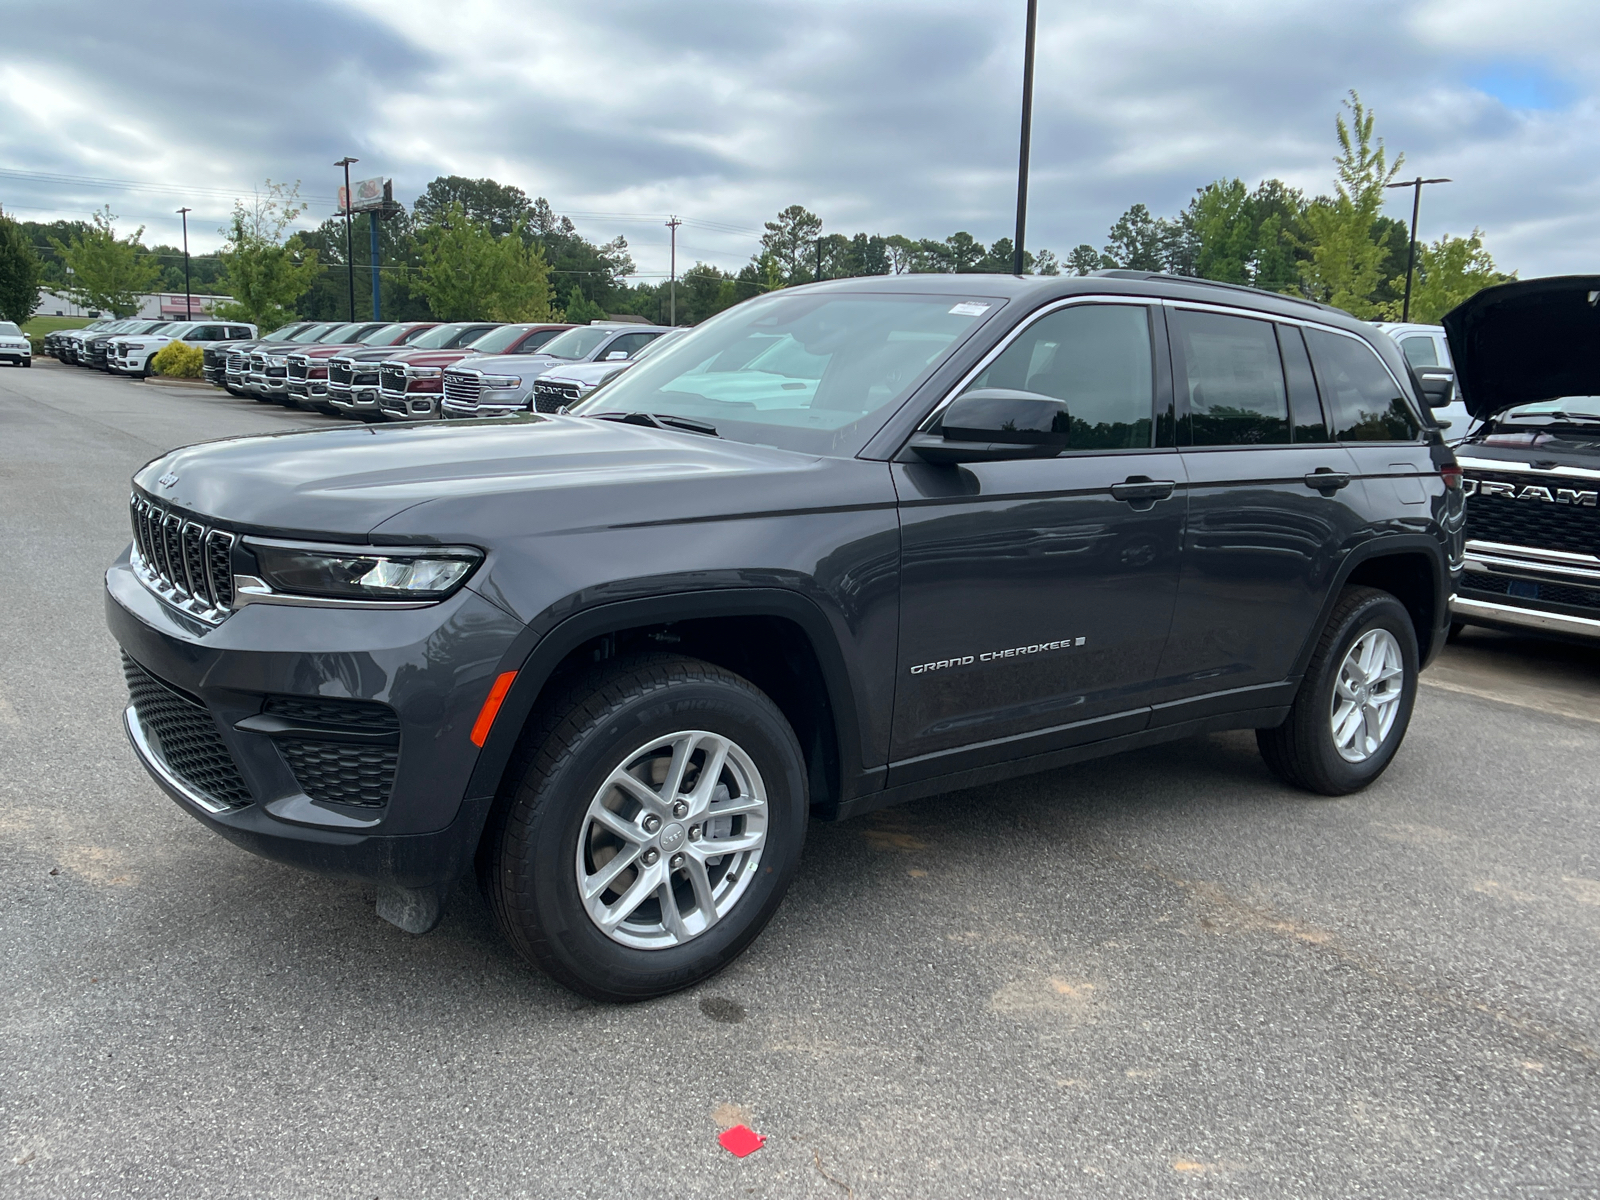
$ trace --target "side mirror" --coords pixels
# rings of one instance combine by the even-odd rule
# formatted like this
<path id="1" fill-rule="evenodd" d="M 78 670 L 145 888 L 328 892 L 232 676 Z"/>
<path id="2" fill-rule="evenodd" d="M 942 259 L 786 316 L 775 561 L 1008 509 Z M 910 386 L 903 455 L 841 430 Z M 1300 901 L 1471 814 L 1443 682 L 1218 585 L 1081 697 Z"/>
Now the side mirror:
<path id="1" fill-rule="evenodd" d="M 1060 453 L 1069 444 L 1070 418 L 1065 402 L 1032 392 L 988 387 L 964 393 L 951 402 L 942 414 L 938 431 L 916 435 L 910 444 L 913 451 L 928 462 L 954 463 L 1050 457 Z"/>
<path id="2" fill-rule="evenodd" d="M 1448 406 L 1454 399 L 1455 384 L 1453 375 L 1436 372 L 1420 372 L 1419 377 L 1424 398 L 1430 408 L 1440 408 Z"/>
<path id="3" fill-rule="evenodd" d="M 623 361 L 628 358 L 628 354 L 624 351 L 617 350 L 607 353 L 604 357 L 604 361 Z"/>

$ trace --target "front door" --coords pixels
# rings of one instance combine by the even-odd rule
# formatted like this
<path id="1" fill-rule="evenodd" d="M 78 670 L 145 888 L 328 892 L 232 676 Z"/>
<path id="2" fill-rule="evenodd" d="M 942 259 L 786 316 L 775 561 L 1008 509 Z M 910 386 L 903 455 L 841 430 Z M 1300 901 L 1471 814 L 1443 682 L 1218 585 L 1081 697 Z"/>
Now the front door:
<path id="1" fill-rule="evenodd" d="M 1148 722 L 1148 694 L 1172 621 L 1186 489 L 1177 451 L 1156 446 L 1156 404 L 1168 412 L 1170 386 L 1159 310 L 1142 304 L 1090 302 L 1054 309 L 1027 325 L 966 387 L 1022 389 L 1067 402 L 1070 418 L 1069 449 L 1057 457 L 953 466 L 895 463 L 903 546 L 901 620 L 890 785 L 1137 731 Z"/>

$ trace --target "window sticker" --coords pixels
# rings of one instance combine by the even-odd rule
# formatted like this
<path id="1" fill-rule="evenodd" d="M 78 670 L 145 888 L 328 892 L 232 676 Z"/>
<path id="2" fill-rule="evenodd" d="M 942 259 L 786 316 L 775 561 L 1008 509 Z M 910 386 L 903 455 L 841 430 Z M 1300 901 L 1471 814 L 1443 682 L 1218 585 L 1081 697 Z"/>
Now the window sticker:
<path id="1" fill-rule="evenodd" d="M 949 310 L 949 314 L 973 317 L 982 316 L 992 305 L 985 303 L 963 302 L 955 305 Z"/>

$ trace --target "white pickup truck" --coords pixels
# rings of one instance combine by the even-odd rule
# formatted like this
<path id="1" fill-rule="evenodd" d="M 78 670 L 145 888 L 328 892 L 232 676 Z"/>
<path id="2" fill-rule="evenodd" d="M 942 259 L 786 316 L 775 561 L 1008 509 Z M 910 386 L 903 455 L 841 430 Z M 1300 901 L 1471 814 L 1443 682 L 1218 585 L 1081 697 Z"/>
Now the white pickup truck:
<path id="1" fill-rule="evenodd" d="M 252 324 L 208 319 L 170 325 L 156 333 L 113 338 L 108 345 L 107 363 L 112 372 L 142 377 L 151 374 L 151 361 L 158 351 L 172 341 L 181 341 L 188 345 L 204 345 L 210 343 L 251 339 L 258 335 L 257 327 Z"/>

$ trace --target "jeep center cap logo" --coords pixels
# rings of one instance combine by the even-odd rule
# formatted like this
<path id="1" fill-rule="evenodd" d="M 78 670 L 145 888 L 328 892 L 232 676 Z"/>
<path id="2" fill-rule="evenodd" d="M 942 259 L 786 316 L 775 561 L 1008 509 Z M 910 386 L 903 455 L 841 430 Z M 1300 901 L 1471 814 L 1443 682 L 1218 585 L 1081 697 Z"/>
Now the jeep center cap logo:
<path id="1" fill-rule="evenodd" d="M 684 827 L 676 822 L 668 825 L 662 830 L 659 840 L 661 848 L 669 853 L 679 848 L 684 842 L 686 835 Z"/>

